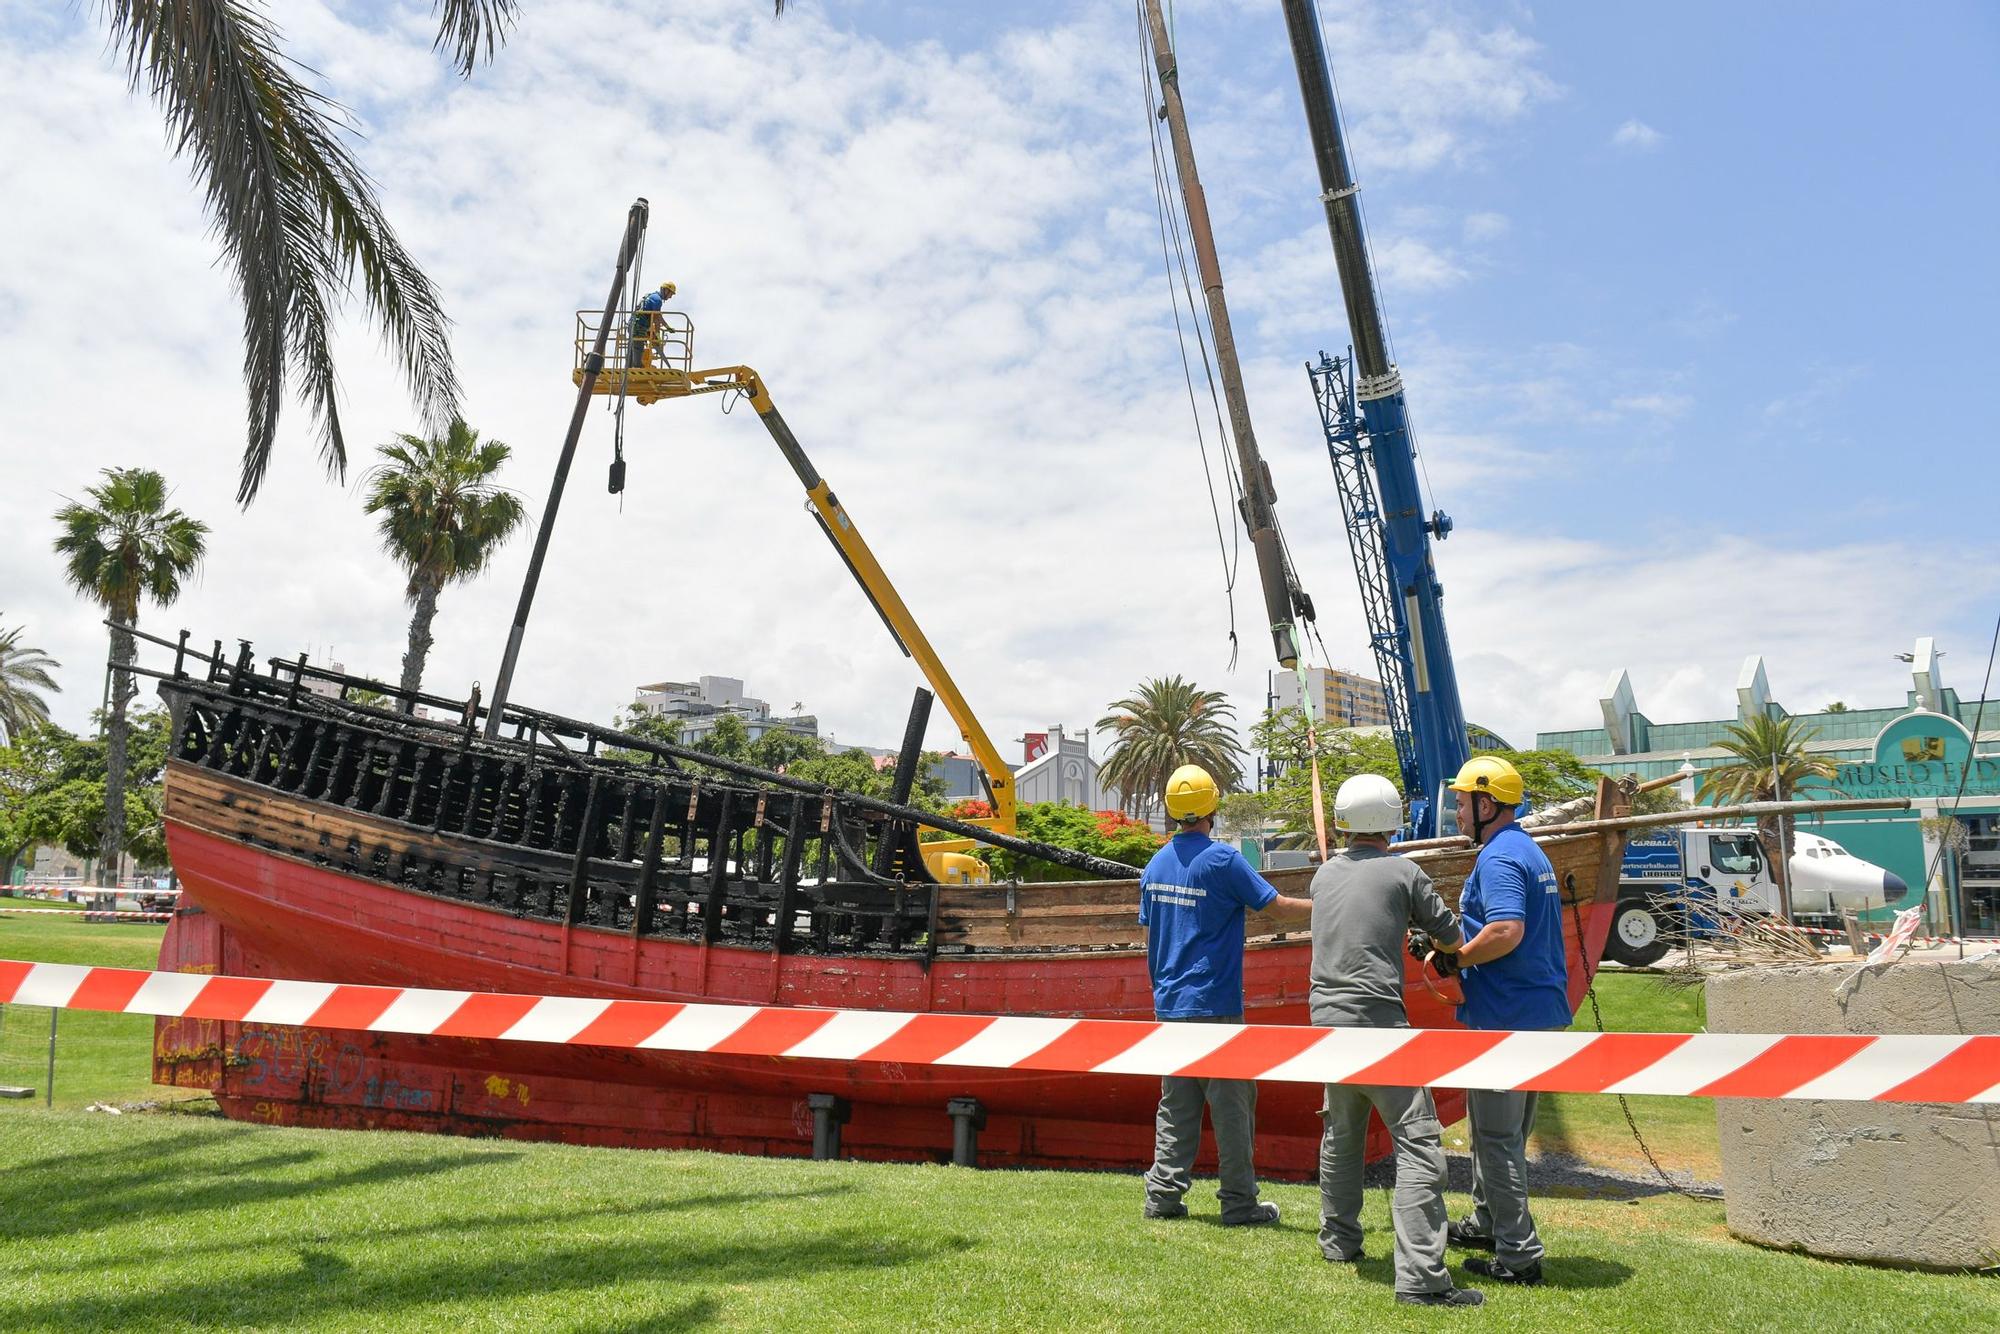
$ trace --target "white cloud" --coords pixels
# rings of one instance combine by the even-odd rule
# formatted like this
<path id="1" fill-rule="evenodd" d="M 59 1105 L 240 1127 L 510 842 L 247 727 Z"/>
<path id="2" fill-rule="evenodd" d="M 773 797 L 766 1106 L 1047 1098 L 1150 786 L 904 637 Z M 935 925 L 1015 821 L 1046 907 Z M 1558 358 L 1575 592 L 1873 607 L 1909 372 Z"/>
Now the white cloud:
<path id="1" fill-rule="evenodd" d="M 1476 245 L 1495 241 L 1506 235 L 1510 229 L 1510 221 L 1504 214 L 1488 211 L 1480 211 L 1466 215 L 1461 226 L 1465 242 Z"/>
<path id="2" fill-rule="evenodd" d="M 957 48 L 889 45 L 840 30 L 825 12 L 711 0 L 652 11 L 553 0 L 526 8 L 518 37 L 469 83 L 440 72 L 421 5 L 360 25 L 341 6 L 286 12 L 301 55 L 357 98 L 371 135 L 357 150 L 453 311 L 470 420 L 516 449 L 509 480 L 538 507 L 569 412 L 571 312 L 601 300 L 626 205 L 643 192 L 654 206 L 644 279 L 678 281 L 705 362 L 756 365 L 1002 747 L 1025 729 L 1090 722 L 1143 676 L 1181 672 L 1258 707 L 1267 653 L 1247 551 L 1239 575 L 1240 666 L 1229 674 L 1221 571 L 1160 274 L 1146 140 L 1125 16 L 1091 9 L 1052 31 L 1007 30 Z M 0 532 L 0 610 L 65 664 L 59 718 L 80 725 L 96 697 L 105 645 L 97 616 L 63 589 L 48 516 L 106 465 L 158 466 L 214 531 L 207 569 L 175 608 L 143 612 L 146 629 L 254 638 L 261 653 L 312 652 L 379 675 L 395 673 L 405 625 L 402 590 L 352 492 L 321 479 L 303 411 L 288 412 L 265 495 L 246 513 L 231 504 L 243 426 L 236 309 L 184 171 L 164 153 L 157 113 L 130 95 L 90 25 L 60 27 L 30 14 L 46 41 L 0 49 L 0 250 L 30 261 L 0 267 Z M 517 699 L 603 719 L 640 683 L 710 671 L 740 676 L 771 701 L 801 700 L 845 740 L 892 743 L 918 681 L 804 512 L 795 481 L 750 414 L 707 400 L 629 410 L 627 495 L 604 495 L 610 420 L 591 414 L 522 659 Z M 1840 614 L 1794 624 L 1747 597 L 1689 599 L 1690 571 L 1728 590 L 1792 557 L 1745 547 L 1711 563 L 1693 512 L 1687 552 L 1649 558 L 1548 540 L 1560 517 L 1511 506 L 1514 529 L 1459 530 L 1439 556 L 1472 714 L 1516 737 L 1589 712 L 1608 666 L 1695 667 L 1728 681 L 1742 640 L 1782 660 L 1839 662 L 1839 634 L 1892 623 L 1898 643 L 1946 619 L 1914 549 L 1818 552 L 1820 582 L 1844 588 Z M 1323 219 L 1305 193 L 1294 92 L 1277 79 L 1205 95 L 1196 128 L 1258 425 L 1296 556 L 1336 657 L 1365 667 L 1368 645 L 1300 352 L 1345 343 Z M 1418 17 L 1342 9 L 1328 29 L 1342 68 L 1369 71 L 1345 89 L 1363 176 L 1475 160 L 1488 138 L 1558 92 L 1526 38 L 1425 8 Z M 1545 421 L 1619 420 L 1617 401 L 1673 392 L 1659 376 L 1608 368 L 1584 346 L 1533 347 L 1499 360 L 1411 324 L 1399 345 L 1431 476 L 1447 502 L 1477 486 L 1489 500 L 1551 465 L 1527 428 Z M 491 680 L 529 546 L 518 542 L 483 581 L 445 593 L 430 681 L 444 692 Z M 415 423 L 406 396 L 366 330 L 350 323 L 341 348 L 347 430 L 358 452 Z M 1448 215 L 1376 238 L 1388 296 L 1466 281 Z M 1500 233 L 1482 213 L 1459 223 L 1467 247 Z"/>
<path id="3" fill-rule="evenodd" d="M 1373 256 L 1379 285 L 1387 291 L 1416 293 L 1439 290 L 1455 286 L 1467 277 L 1466 271 L 1448 251 L 1440 250 L 1417 238 L 1408 236 L 1391 236 L 1373 243 Z"/>
<path id="4" fill-rule="evenodd" d="M 1689 338 L 1702 339 L 1713 337 L 1737 322 L 1738 315 L 1709 294 L 1701 294 L 1679 311 L 1668 318 L 1666 326 Z"/>
<path id="5" fill-rule="evenodd" d="M 1764 404 L 1761 414 L 1764 422 L 1773 429 L 1816 436 L 1847 391 L 1865 376 L 1866 368 L 1856 365 L 1843 366 L 1814 366 L 1806 372 L 1803 383 L 1798 388 L 1770 399 Z"/>
<path id="6" fill-rule="evenodd" d="M 1736 670 L 1752 652 L 1765 656 L 1775 698 L 1796 711 L 1815 709 L 1830 699 L 1897 701 L 1908 687 L 1908 672 L 1888 657 L 1892 649 L 1932 627 L 1948 635 L 1964 603 L 1951 588 L 1962 563 L 1916 542 L 1832 542 L 1812 547 L 1773 545 L 1754 535 L 1697 539 L 1664 551 L 1644 545 L 1621 547 L 1484 532 L 1454 535 L 1438 557 L 1467 712 L 1518 745 L 1531 744 L 1535 732 L 1600 726 L 1596 702 L 1606 679 L 1619 667 L 1631 670 L 1639 710 L 1658 723 L 1733 716 Z M 1813 589 L 1839 589 L 1838 601 L 1808 592 Z"/>
<path id="7" fill-rule="evenodd" d="M 1660 147 L 1666 137 L 1663 133 L 1636 119 L 1627 119 L 1613 133 L 1610 141 L 1614 147 L 1631 152 L 1651 152 Z"/>
<path id="8" fill-rule="evenodd" d="M 1538 66 L 1540 45 L 1508 24 L 1475 29 L 1444 6 L 1423 4 L 1412 7 L 1340 6 L 1321 10 L 1337 80 L 1345 70 L 1354 75 L 1338 86 L 1355 157 L 1372 172 L 1416 170 L 1469 162 L 1478 154 L 1491 127 L 1509 122 L 1562 95 L 1562 88 Z"/>
<path id="9" fill-rule="evenodd" d="M 1677 392 L 1651 392 L 1613 398 L 1611 407 L 1617 411 L 1662 420 L 1673 420 L 1685 415 L 1693 405 L 1692 396 Z"/>

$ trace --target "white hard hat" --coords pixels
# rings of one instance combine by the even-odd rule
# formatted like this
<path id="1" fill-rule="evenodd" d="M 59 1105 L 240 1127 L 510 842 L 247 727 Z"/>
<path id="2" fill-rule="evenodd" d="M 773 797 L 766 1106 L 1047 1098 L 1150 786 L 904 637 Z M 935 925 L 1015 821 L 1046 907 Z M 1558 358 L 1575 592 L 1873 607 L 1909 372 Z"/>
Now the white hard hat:
<path id="1" fill-rule="evenodd" d="M 1359 774 L 1345 780 L 1337 791 L 1334 805 L 1335 827 L 1342 832 L 1364 834 L 1386 834 L 1398 830 L 1404 822 L 1402 796 L 1388 779 L 1376 774 Z"/>

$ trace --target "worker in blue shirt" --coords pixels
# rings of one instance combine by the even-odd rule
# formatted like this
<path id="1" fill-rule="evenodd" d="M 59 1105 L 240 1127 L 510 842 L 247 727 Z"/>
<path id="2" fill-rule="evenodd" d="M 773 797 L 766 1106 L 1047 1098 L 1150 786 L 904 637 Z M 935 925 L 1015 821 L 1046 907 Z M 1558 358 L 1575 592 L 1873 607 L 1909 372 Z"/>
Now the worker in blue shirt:
<path id="1" fill-rule="evenodd" d="M 1279 895 L 1233 846 L 1210 839 L 1220 793 L 1214 778 L 1198 765 L 1178 767 L 1167 783 L 1164 806 L 1179 830 L 1151 860 L 1141 880 L 1139 920 L 1147 929 L 1148 961 L 1157 1019 L 1189 1022 L 1242 1023 L 1244 1012 L 1242 973 L 1246 910 L 1258 910 L 1282 921 L 1309 921 L 1312 901 Z M 1189 1188 L 1206 1106 L 1217 1145 L 1221 1222 L 1227 1225 L 1263 1225 L 1277 1222 L 1277 1205 L 1259 1201 L 1253 1158 L 1256 1086 L 1253 1081 L 1165 1076 L 1156 1124 L 1156 1158 L 1146 1177 L 1145 1217 L 1157 1219 L 1182 1218 L 1189 1212 L 1182 1199 Z"/>
<path id="2" fill-rule="evenodd" d="M 1456 1015 L 1469 1028 L 1512 1031 L 1565 1029 L 1571 1023 L 1559 880 L 1546 854 L 1515 821 L 1525 789 L 1519 772 L 1503 758 L 1484 756 L 1467 761 L 1449 786 L 1457 795 L 1458 826 L 1479 848 L 1473 871 L 1463 886 L 1459 907 L 1467 942 L 1458 956 L 1464 1001 Z M 1494 1260 L 1468 1259 L 1464 1269 L 1497 1282 L 1533 1286 L 1542 1283 L 1543 1247 L 1529 1209 L 1525 1146 L 1534 1124 L 1537 1096 L 1533 1092 L 1468 1090 L 1468 1114 L 1472 1154 L 1473 1215 L 1447 1227 L 1452 1245 L 1495 1250 Z"/>
<path id="3" fill-rule="evenodd" d="M 664 321 L 655 319 L 655 314 L 662 310 L 666 301 L 672 298 L 677 290 L 675 283 L 666 281 L 639 301 L 631 320 L 631 330 L 627 351 L 627 364 L 629 368 L 642 369 L 650 366 L 653 352 L 664 331 Z"/>

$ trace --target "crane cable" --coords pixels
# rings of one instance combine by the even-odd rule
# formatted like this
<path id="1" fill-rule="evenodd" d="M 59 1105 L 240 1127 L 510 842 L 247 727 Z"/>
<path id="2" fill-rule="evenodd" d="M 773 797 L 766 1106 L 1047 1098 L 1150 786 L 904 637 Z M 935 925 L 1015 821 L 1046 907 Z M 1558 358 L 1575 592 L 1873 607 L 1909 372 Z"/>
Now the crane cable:
<path id="1" fill-rule="evenodd" d="M 1955 825 L 1970 774 L 1978 755 L 1979 735 L 1990 690 L 1996 654 L 2000 652 L 2000 617 L 1996 617 L 1987 663 L 1980 693 L 1980 701 L 1972 724 L 1966 761 L 1961 767 L 1961 780 L 1953 798 L 1951 819 Z M 1926 894 L 1942 868 L 1944 856 L 1954 843 L 1948 829 L 1939 834 L 1937 852 L 1926 871 L 1924 889 Z M 1959 937 L 1959 956 L 1963 960 L 1965 927 L 1957 918 L 1963 911 L 1964 891 L 1961 883 L 1953 924 L 1953 934 Z"/>
<path id="2" fill-rule="evenodd" d="M 627 350 L 618 378 L 618 391 L 613 409 L 615 413 L 612 477 L 615 492 L 619 497 L 619 509 L 622 514 L 623 498 L 624 431 L 629 375 L 633 360 L 630 319 L 637 312 L 646 234 L 640 230 L 628 283 Z M 664 309 L 655 318 L 664 319 Z M 650 323 L 647 336 L 652 336 Z"/>

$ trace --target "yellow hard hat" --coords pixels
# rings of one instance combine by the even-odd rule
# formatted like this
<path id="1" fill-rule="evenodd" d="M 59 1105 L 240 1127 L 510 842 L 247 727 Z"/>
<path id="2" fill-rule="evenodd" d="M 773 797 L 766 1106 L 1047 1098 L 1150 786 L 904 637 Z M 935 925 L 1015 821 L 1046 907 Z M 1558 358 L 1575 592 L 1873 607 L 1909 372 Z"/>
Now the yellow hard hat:
<path id="1" fill-rule="evenodd" d="M 670 281 L 663 281 L 660 285 L 659 289 L 663 295 L 670 296 L 674 294 L 677 290 L 676 285 Z"/>
<path id="2" fill-rule="evenodd" d="M 1510 762 L 1497 756 L 1481 756 L 1468 760 L 1448 786 L 1453 791 L 1485 794 L 1504 805 L 1520 805 L 1524 795 L 1524 785 L 1520 774 Z"/>
<path id="3" fill-rule="evenodd" d="M 1213 776 L 1199 765 L 1187 764 L 1178 768 L 1169 779 L 1165 791 L 1165 804 L 1168 815 L 1177 821 L 1194 821 L 1213 814 L 1219 806 L 1219 790 Z"/>

